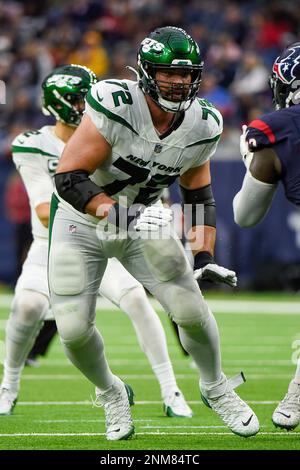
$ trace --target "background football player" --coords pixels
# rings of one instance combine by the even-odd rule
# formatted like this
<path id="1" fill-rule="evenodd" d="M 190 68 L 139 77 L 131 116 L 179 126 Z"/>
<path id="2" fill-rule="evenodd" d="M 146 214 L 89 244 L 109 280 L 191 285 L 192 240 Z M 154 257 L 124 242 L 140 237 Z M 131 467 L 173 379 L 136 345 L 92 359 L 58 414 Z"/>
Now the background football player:
<path id="1" fill-rule="evenodd" d="M 51 220 L 53 226 L 49 258 L 49 276 L 52 304 L 60 336 L 68 357 L 96 387 L 97 402 L 105 407 L 107 439 L 125 439 L 134 432 L 126 390 L 121 380 L 112 373 L 105 357 L 103 341 L 94 324 L 96 295 L 106 266 L 108 254 L 113 253 L 122 263 L 160 302 L 164 308 L 178 325 L 182 344 L 193 358 L 201 374 L 201 391 L 205 404 L 212 408 L 235 433 L 246 437 L 256 434 L 260 428 L 257 418 L 247 404 L 241 400 L 233 389 L 244 380 L 240 375 L 234 380 L 228 380 L 221 370 L 220 345 L 217 324 L 201 293 L 181 244 L 172 234 L 167 238 L 150 236 L 169 229 L 173 211 L 163 207 L 159 200 L 162 191 L 178 178 L 182 187 L 183 199 L 191 211 L 186 220 L 189 240 L 195 235 L 194 254 L 196 276 L 236 285 L 235 273 L 217 265 L 213 257 L 216 232 L 215 205 L 212 193 L 209 160 L 215 151 L 222 129 L 222 116 L 209 102 L 197 99 L 203 65 L 203 60 L 197 44 L 184 30 L 174 27 L 165 27 L 156 30 L 141 42 L 138 55 L 138 81 L 110 79 L 98 82 L 87 95 L 86 113 L 79 126 L 66 146 L 55 176 L 56 194 L 53 198 Z M 77 225 L 77 234 L 67 234 L 69 225 Z"/>
<path id="2" fill-rule="evenodd" d="M 76 65 L 66 65 L 54 69 L 52 73 L 44 79 L 42 86 L 42 100 L 44 113 L 56 117 L 56 126 L 45 126 L 38 130 L 26 132 L 16 137 L 12 145 L 13 159 L 23 179 L 30 199 L 32 218 L 32 228 L 34 239 L 16 286 L 12 309 L 6 328 L 6 353 L 3 379 L 0 392 L 0 415 L 6 415 L 12 412 L 19 390 L 21 373 L 28 353 L 49 309 L 49 297 L 47 277 L 48 227 L 51 197 L 53 190 L 53 176 L 65 144 L 81 121 L 84 105 L 84 98 L 91 85 L 97 82 L 95 74 L 89 69 Z M 142 285 L 127 272 L 120 262 L 115 259 L 110 259 L 100 287 L 100 293 L 110 300 L 128 314 L 133 324 L 141 347 L 148 357 L 155 375 L 159 381 L 165 412 L 169 417 L 191 417 L 192 413 L 177 385 L 172 366 L 168 355 L 165 334 L 159 319 L 149 302 Z M 76 225 L 69 226 L 69 233 L 76 233 Z M 72 277 L 65 281 L 72 283 Z"/>
<path id="3" fill-rule="evenodd" d="M 282 182 L 287 199 L 296 206 L 300 206 L 300 65 L 300 42 L 288 46 L 275 61 L 269 83 L 271 87 L 276 111 L 260 117 L 251 122 L 248 127 L 243 125 L 243 133 L 241 137 L 241 151 L 247 170 L 241 189 L 236 195 L 233 202 L 234 216 L 236 223 L 243 227 L 251 227 L 260 222 L 268 211 L 280 180 Z M 289 385 L 287 394 L 274 411 L 272 418 L 274 424 L 282 428 L 293 429 L 300 423 L 300 361 L 298 363 L 295 375 Z"/>

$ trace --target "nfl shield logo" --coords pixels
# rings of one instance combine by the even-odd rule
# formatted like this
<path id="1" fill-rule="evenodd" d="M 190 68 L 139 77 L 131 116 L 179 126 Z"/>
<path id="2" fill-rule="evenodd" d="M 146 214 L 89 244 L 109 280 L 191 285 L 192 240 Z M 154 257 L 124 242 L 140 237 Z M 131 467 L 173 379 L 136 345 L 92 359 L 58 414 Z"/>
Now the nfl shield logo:
<path id="1" fill-rule="evenodd" d="M 162 149 L 163 146 L 160 144 L 156 144 L 154 150 L 155 153 L 160 153 Z"/>
<path id="2" fill-rule="evenodd" d="M 71 224 L 70 226 L 69 224 L 68 232 L 72 234 L 75 233 L 77 228 L 76 225 Z"/>

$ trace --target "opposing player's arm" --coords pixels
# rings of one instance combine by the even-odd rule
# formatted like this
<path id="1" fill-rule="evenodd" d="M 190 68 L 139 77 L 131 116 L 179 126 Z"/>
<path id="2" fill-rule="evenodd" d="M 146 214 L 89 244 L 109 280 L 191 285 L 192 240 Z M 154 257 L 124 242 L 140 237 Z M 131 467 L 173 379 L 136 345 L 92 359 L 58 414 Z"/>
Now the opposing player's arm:
<path id="1" fill-rule="evenodd" d="M 234 221 L 242 227 L 250 227 L 255 225 L 261 221 L 268 211 L 270 207 L 280 179 L 281 169 L 280 161 L 275 152 L 272 148 L 264 148 L 254 153 L 249 169 L 246 173 L 243 182 L 242 187 L 233 200 Z"/>
<path id="2" fill-rule="evenodd" d="M 216 227 L 215 204 L 211 187 L 210 163 L 208 159 L 203 165 L 190 169 L 180 177 L 180 183 L 184 204 L 190 205 L 186 207 L 185 214 L 186 234 L 192 248 L 194 257 L 198 252 L 207 252 L 213 255 L 216 235 Z"/>
<path id="3" fill-rule="evenodd" d="M 275 152 L 272 148 L 266 148 L 254 153 L 249 169 L 252 176 L 258 180 L 265 183 L 272 184 L 277 184 L 280 178 L 281 172 L 281 165 L 280 161 Z"/>
<path id="4" fill-rule="evenodd" d="M 89 177 L 111 154 L 111 146 L 96 128 L 89 116 L 85 115 L 80 124 L 68 142 L 62 155 L 55 177 L 56 187 L 59 195 L 79 211 L 91 214 L 100 218 L 106 217 L 109 209 L 116 202 L 106 194 L 101 187 L 92 182 Z"/>

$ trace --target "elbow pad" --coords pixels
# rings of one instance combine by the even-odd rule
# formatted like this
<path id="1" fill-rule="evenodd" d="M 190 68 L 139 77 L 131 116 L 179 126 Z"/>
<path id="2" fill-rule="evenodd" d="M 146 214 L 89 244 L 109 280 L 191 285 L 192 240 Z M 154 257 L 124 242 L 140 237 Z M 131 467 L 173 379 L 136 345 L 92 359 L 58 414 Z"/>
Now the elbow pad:
<path id="1" fill-rule="evenodd" d="M 199 225 L 205 225 L 209 226 L 216 227 L 216 206 L 212 191 L 211 184 L 201 188 L 191 190 L 184 188 L 180 186 L 181 191 L 184 204 L 184 215 L 186 231 L 187 231 L 192 227 Z"/>
<path id="2" fill-rule="evenodd" d="M 94 183 L 89 177 L 88 172 L 83 170 L 77 170 L 68 172 L 54 174 L 55 184 L 59 196 L 80 212 L 85 213 L 85 206 L 95 195 L 105 192 L 102 188 Z"/>

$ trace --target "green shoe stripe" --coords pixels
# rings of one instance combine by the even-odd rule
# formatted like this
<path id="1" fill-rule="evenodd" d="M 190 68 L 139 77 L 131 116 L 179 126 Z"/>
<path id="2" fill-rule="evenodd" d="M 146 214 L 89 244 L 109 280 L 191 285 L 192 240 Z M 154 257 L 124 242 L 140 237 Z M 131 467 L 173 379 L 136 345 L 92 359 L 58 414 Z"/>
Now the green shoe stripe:
<path id="1" fill-rule="evenodd" d="M 171 417 L 183 417 L 180 415 L 178 415 L 174 413 L 171 407 L 167 406 L 164 403 L 163 408 L 164 412 L 166 416 Z"/>
<path id="2" fill-rule="evenodd" d="M 134 425 L 131 430 L 124 436 L 120 439 L 118 440 L 127 440 L 133 437 L 133 436 L 135 432 L 135 430 Z"/>
<path id="3" fill-rule="evenodd" d="M 127 384 L 125 384 L 126 391 L 127 393 L 130 406 L 133 406 L 134 404 L 134 393 L 131 387 Z"/>
<path id="4" fill-rule="evenodd" d="M 201 394 L 201 398 L 204 404 L 209 408 L 211 408 L 210 404 L 209 403 L 202 393 Z"/>

